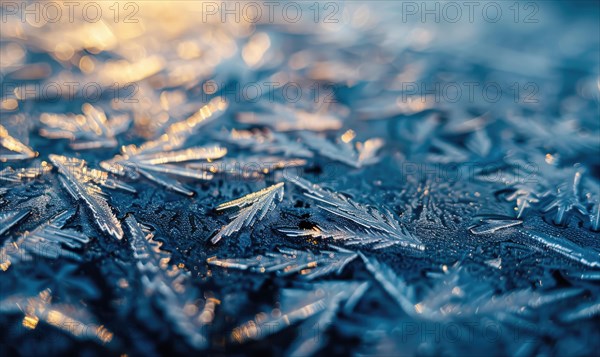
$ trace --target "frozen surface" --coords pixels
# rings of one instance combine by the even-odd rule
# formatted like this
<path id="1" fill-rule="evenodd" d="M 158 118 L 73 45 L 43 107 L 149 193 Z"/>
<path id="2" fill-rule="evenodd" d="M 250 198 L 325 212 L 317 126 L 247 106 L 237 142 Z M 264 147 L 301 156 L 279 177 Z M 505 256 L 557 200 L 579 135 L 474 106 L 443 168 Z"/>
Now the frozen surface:
<path id="1" fill-rule="evenodd" d="M 315 354 L 392 355 L 595 355 L 600 347 L 600 67 L 599 15 L 597 2 L 526 2 L 501 4 L 503 19 L 493 23 L 476 11 L 472 23 L 466 16 L 457 22 L 410 15 L 405 2 L 358 2 L 320 3 L 321 16 L 315 24 L 311 3 L 303 3 L 304 19 L 293 23 L 280 18 L 255 24 L 202 17 L 200 3 L 137 2 L 136 22 L 113 21 L 108 1 L 102 21 L 31 22 L 10 14 L 2 23 L 1 60 L 2 96 L 0 138 L 0 351 L 7 355 L 97 355 L 222 354 L 311 355 Z M 51 97 L 45 89 L 70 82 L 102 88 L 102 97 L 92 98 L 81 91 Z M 302 90 L 301 98 L 283 88 L 287 82 Z M 259 98 L 249 90 L 263 88 Z M 325 22 L 327 13 L 339 22 Z"/>

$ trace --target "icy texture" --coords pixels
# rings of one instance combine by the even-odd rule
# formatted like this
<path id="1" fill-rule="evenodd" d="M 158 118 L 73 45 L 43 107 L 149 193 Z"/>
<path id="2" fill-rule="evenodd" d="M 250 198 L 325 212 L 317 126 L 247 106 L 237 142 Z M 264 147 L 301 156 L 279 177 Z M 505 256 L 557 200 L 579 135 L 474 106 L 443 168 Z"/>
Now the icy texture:
<path id="1" fill-rule="evenodd" d="M 211 2 L 140 2 L 99 2 L 103 18 L 93 23 L 76 7 L 73 22 L 64 6 L 61 21 L 37 20 L 32 10 L 51 17 L 54 7 L 31 3 L 22 17 L 12 15 L 8 1 L 3 16 L 0 46 L 0 314 L 2 355 L 200 355 L 507 356 L 589 356 L 600 350 L 598 317 L 600 310 L 600 164 L 598 7 L 596 2 L 500 2 L 501 21 L 491 22 L 495 6 L 474 6 L 474 22 L 461 2 L 462 19 L 449 23 L 454 3 L 382 1 L 298 2 L 303 16 L 296 22 L 288 21 L 294 9 L 275 5 L 273 21 L 262 7 L 262 21 L 247 23 L 253 6 L 241 4 L 240 22 L 232 13 L 211 15 Z M 441 9 L 439 22 L 424 7 L 411 16 L 411 5 Z"/>

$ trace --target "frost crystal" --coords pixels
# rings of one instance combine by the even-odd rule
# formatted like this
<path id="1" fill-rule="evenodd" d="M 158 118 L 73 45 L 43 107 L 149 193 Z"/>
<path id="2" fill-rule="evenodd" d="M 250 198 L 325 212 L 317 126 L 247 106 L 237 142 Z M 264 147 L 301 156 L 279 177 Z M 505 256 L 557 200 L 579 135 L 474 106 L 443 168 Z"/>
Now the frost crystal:
<path id="1" fill-rule="evenodd" d="M 564 224 L 567 218 L 567 214 L 572 211 L 583 216 L 588 212 L 580 201 L 579 194 L 579 187 L 582 175 L 581 172 L 576 172 L 574 176 L 572 185 L 568 186 L 564 185 L 558 188 L 555 198 L 542 209 L 543 212 L 548 212 L 556 210 L 553 220 L 555 224 L 560 225 Z"/>
<path id="2" fill-rule="evenodd" d="M 358 256 L 354 253 L 339 248 L 337 252 L 331 251 L 319 251 L 316 254 L 310 251 L 305 251 L 283 248 L 279 248 L 277 252 L 271 252 L 251 258 L 243 258 L 219 259 L 215 257 L 207 259 L 207 263 L 213 265 L 233 269 L 245 270 L 258 273 L 276 273 L 283 276 L 298 273 L 306 279 L 311 280 L 334 272 L 338 274 L 343 270 L 345 266 Z"/>
<path id="3" fill-rule="evenodd" d="M 530 289 L 516 290 L 506 294 L 494 295 L 488 284 L 478 283 L 471 278 L 461 266 L 455 266 L 435 280 L 433 287 L 427 288 L 425 292 L 419 294 L 414 286 L 409 285 L 386 265 L 373 258 L 368 258 L 361 254 L 366 266 L 369 271 L 387 293 L 395 300 L 405 313 L 414 318 L 435 321 L 457 321 L 453 319 L 468 319 L 476 317 L 490 317 L 498 321 L 521 325 L 526 323 L 525 318 L 529 311 L 582 294 L 583 290 L 576 288 L 566 289 L 544 292 L 535 292 Z"/>
<path id="4" fill-rule="evenodd" d="M 0 146 L 11 152 L 6 153 L 4 149 L 3 152 L 0 152 L 0 162 L 3 162 L 17 160 L 25 160 L 34 158 L 38 156 L 38 153 L 33 150 L 33 149 L 9 134 L 7 129 L 2 125 L 0 125 Z"/>
<path id="5" fill-rule="evenodd" d="M 103 148 L 109 148 L 117 146 L 116 136 L 126 131 L 131 121 L 128 115 L 120 115 L 108 120 L 106 114 L 101 109 L 97 108 L 87 102 L 82 107 L 83 115 L 66 115 L 45 113 L 40 116 L 40 122 L 46 126 L 40 130 L 40 134 L 45 137 L 53 139 L 71 139 L 70 145 L 73 150 L 81 150 Z"/>
<path id="6" fill-rule="evenodd" d="M 54 259 L 61 257 L 65 257 L 80 261 L 80 257 L 71 250 L 68 250 L 63 247 L 71 249 L 79 249 L 89 242 L 90 238 L 83 234 L 70 229 L 61 229 L 74 214 L 75 210 L 62 212 L 47 222 L 42 224 L 32 231 L 23 233 L 19 237 L 6 241 L 0 250 L 0 269 L 5 271 L 12 265 L 21 261 L 27 261 L 31 260 L 33 255 Z"/>
<path id="7" fill-rule="evenodd" d="M 342 135 L 341 139 L 334 143 L 327 140 L 327 139 L 309 132 L 303 132 L 299 134 L 304 140 L 305 144 L 322 155 L 329 158 L 346 164 L 353 167 L 359 168 L 376 163 L 380 160 L 376 155 L 380 148 L 384 146 L 384 141 L 379 138 L 370 139 L 363 142 L 356 142 L 355 149 L 351 143 L 355 135 L 351 130 Z"/>
<path id="8" fill-rule="evenodd" d="M 394 245 L 403 245 L 418 249 L 422 249 L 422 245 L 412 245 L 399 242 L 397 236 L 389 234 L 385 232 L 369 229 L 356 230 L 345 227 L 339 227 L 340 226 L 317 226 L 311 229 L 302 230 L 294 229 L 278 229 L 289 237 L 306 237 L 326 239 L 333 239 L 334 242 L 343 244 L 348 247 L 352 247 L 359 246 L 359 247 L 368 246 L 375 250 L 387 248 Z M 400 228 L 401 235 L 408 237 L 412 237 L 408 231 L 402 225 Z"/>
<path id="9" fill-rule="evenodd" d="M 265 175 L 272 173 L 273 171 L 305 166 L 307 162 L 303 159 L 288 159 L 276 157 L 271 157 L 252 156 L 248 157 L 243 157 L 235 159 L 224 159 L 216 161 L 201 163 L 191 163 L 186 165 L 187 169 L 202 170 L 210 173 L 219 174 L 224 174 L 230 176 L 229 178 L 260 179 L 264 179 Z"/>
<path id="10" fill-rule="evenodd" d="M 491 354 L 517 356 L 594 355 L 600 351 L 600 245 L 600 152 L 598 35 L 598 6 L 552 1 L 505 3 L 506 9 L 482 13 L 518 17 L 520 21 L 439 21 L 409 10 L 401 1 L 349 1 L 305 2 L 266 21 L 263 4 L 208 4 L 201 10 L 196 2 L 131 1 L 75 11 L 68 21 L 53 21 L 55 11 L 38 0 L 0 9 L 0 276 L 0 350 L 19 355 L 285 355 L 454 356 Z M 110 321 L 108 333 L 95 321 Z M 437 5 L 419 2 L 427 13 Z M 89 21 L 97 13 L 103 21 Z"/>
<path id="11" fill-rule="evenodd" d="M 269 130 L 239 130 L 233 129 L 230 131 L 220 131 L 215 137 L 221 140 L 224 140 L 239 147 L 252 150 L 254 152 L 265 152 L 271 154 L 282 154 L 287 157 L 297 157 L 308 158 L 313 157 L 313 153 L 298 141 L 291 140 L 287 135 L 281 133 L 273 132 Z"/>
<path id="12" fill-rule="evenodd" d="M 27 210 L 23 211 L 9 211 L 0 213 L 0 235 L 5 233 L 27 216 L 30 212 Z"/>
<path id="13" fill-rule="evenodd" d="M 169 177 L 172 176 L 204 180 L 210 180 L 213 176 L 211 173 L 182 166 L 172 165 L 172 163 L 178 163 L 201 160 L 214 160 L 222 157 L 227 153 L 226 149 L 216 146 L 210 146 L 208 147 L 194 147 L 179 151 L 161 152 L 154 152 L 146 154 L 142 151 L 141 152 L 132 147 L 125 147 L 122 155 L 118 155 L 114 158 L 110 160 L 102 162 L 101 165 L 104 169 L 119 175 L 125 175 L 133 179 L 137 178 L 141 175 L 154 182 L 167 188 L 186 195 L 191 196 L 195 193 L 176 180 Z"/>
<path id="14" fill-rule="evenodd" d="M 27 168 L 14 169 L 10 167 L 8 167 L 0 171 L 0 180 L 12 182 L 19 182 L 25 179 L 32 179 L 48 173 L 52 170 L 52 166 L 43 160 L 39 166 L 34 166 Z"/>
<path id="15" fill-rule="evenodd" d="M 231 236 L 242 228 L 250 226 L 255 222 L 261 220 L 271 211 L 275 208 L 277 201 L 281 202 L 284 194 L 284 183 L 279 183 L 232 201 L 221 204 L 216 209 L 219 211 L 236 207 L 240 209 L 230 217 L 234 219 L 219 231 L 210 241 L 214 244 L 218 243 L 223 237 Z"/>
<path id="16" fill-rule="evenodd" d="M 331 320 L 342 302 L 346 301 L 351 297 L 354 290 L 364 291 L 364 289 L 358 289 L 360 285 L 356 283 L 338 282 L 327 282 L 314 285 L 314 290 L 307 291 L 303 289 L 285 289 L 281 291 L 280 303 L 281 307 L 281 312 L 277 317 L 270 316 L 265 319 L 257 318 L 246 322 L 233 329 L 231 333 L 231 341 L 239 343 L 243 343 L 248 341 L 264 339 L 289 327 L 307 320 L 312 317 L 318 315 L 326 314 L 325 320 Z M 306 342 L 306 336 L 300 336 L 302 340 L 296 341 L 294 349 L 298 349 L 302 350 L 301 346 Z"/>
<path id="17" fill-rule="evenodd" d="M 148 141 L 140 146 L 130 145 L 122 147 L 121 154 L 116 156 L 112 159 L 101 162 L 100 166 L 106 170 L 119 175 L 125 175 L 136 180 L 141 175 L 160 185 L 191 197 L 195 193 L 184 186 L 179 182 L 169 176 L 206 180 L 212 179 L 212 174 L 172 164 L 200 160 L 212 160 L 224 157 L 228 150 L 217 145 L 202 147 L 193 147 L 180 150 L 184 145 L 186 140 L 195 133 L 203 126 L 218 118 L 227 109 L 227 104 L 222 98 L 217 97 L 204 106 L 191 116 L 184 120 L 172 124 L 166 129 L 166 133 L 154 140 Z"/>
<path id="18" fill-rule="evenodd" d="M 325 190 L 317 185 L 298 177 L 289 180 L 304 189 L 306 196 L 316 200 L 323 204 L 318 207 L 332 214 L 349 220 L 369 230 L 376 231 L 386 235 L 387 239 L 382 238 L 372 234 L 370 238 L 368 234 L 363 236 L 366 244 L 377 242 L 379 247 L 387 247 L 395 244 L 420 250 L 425 249 L 420 240 L 408 232 L 394 217 L 391 212 L 387 210 L 380 212 L 374 208 L 365 206 L 354 202 L 340 194 Z M 356 239 L 342 232 L 337 234 L 345 234 L 350 241 L 356 241 Z"/>
<path id="19" fill-rule="evenodd" d="M 596 268 L 600 267 L 600 253 L 588 248 L 579 246 L 571 241 L 563 238 L 553 236 L 539 232 L 528 230 L 522 230 L 521 232 L 530 239 L 564 256 L 569 259 L 576 261 L 584 265 Z"/>
<path id="20" fill-rule="evenodd" d="M 380 283 L 382 287 L 396 302 L 403 310 L 403 311 L 412 316 L 419 311 L 417 306 L 411 301 L 411 292 L 409 287 L 405 281 L 400 277 L 388 266 L 380 262 L 374 258 L 370 258 L 359 252 L 359 254 L 367 269 L 373 276 L 376 281 Z"/>
<path id="21" fill-rule="evenodd" d="M 595 302 L 583 304 L 577 306 L 571 311 L 566 312 L 561 315 L 560 319 L 565 322 L 573 322 L 588 319 L 596 318 L 596 316 L 600 315 L 600 302 L 596 301 Z"/>
<path id="22" fill-rule="evenodd" d="M 477 235 L 487 234 L 491 234 L 496 232 L 499 230 L 511 227 L 524 223 L 520 220 L 498 217 L 494 217 L 492 218 L 483 218 L 476 224 L 469 229 L 470 232 Z"/>
<path id="23" fill-rule="evenodd" d="M 299 131 L 303 130 L 314 131 L 338 130 L 342 127 L 342 123 L 340 119 L 332 115 L 321 113 L 308 112 L 300 109 L 295 109 L 281 104 L 273 103 L 269 103 L 269 105 L 263 105 L 263 109 L 271 111 L 266 113 L 244 112 L 238 114 L 237 119 L 240 123 L 265 125 L 271 127 L 277 131 Z"/>
<path id="24" fill-rule="evenodd" d="M 102 191 L 94 182 L 95 181 L 90 175 L 86 174 L 87 168 L 84 161 L 63 156 L 51 154 L 49 157 L 51 161 L 58 169 L 62 175 L 59 179 L 66 190 L 75 200 L 83 200 L 92 213 L 97 226 L 106 233 L 117 239 L 121 239 L 123 235 L 121 224 L 113 212 Z"/>
<path id="25" fill-rule="evenodd" d="M 79 339 L 95 341 L 104 345 L 112 341 L 114 334 L 102 325 L 98 325 L 93 317 L 85 307 L 65 304 L 57 304 L 52 302 L 52 293 L 50 289 L 42 290 L 37 296 L 28 297 L 17 295 L 10 296 L 0 301 L 0 311 L 4 314 L 11 314 L 20 313 L 25 314 L 21 324 L 27 329 L 35 329 L 40 321 L 70 334 Z"/>
<path id="26" fill-rule="evenodd" d="M 160 250 L 161 244 L 153 239 L 153 234 L 139 224 L 133 216 L 128 216 L 125 220 L 130 233 L 130 246 L 133 251 L 137 269 L 142 276 L 142 281 L 146 294 L 155 299 L 165 314 L 176 327 L 177 331 L 184 336 L 189 343 L 196 348 L 202 348 L 206 346 L 207 340 L 204 334 L 204 326 L 209 322 L 202 313 L 203 311 L 197 308 L 196 303 L 197 296 L 189 285 L 187 274 L 175 265 L 170 265 L 170 254 Z"/>

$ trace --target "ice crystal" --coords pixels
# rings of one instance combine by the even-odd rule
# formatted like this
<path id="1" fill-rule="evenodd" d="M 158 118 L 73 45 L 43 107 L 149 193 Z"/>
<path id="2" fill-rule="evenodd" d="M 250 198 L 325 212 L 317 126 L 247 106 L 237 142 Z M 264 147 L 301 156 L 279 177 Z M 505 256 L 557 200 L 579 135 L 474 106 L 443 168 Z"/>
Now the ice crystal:
<path id="1" fill-rule="evenodd" d="M 495 294 L 487 288 L 489 284 L 476 284 L 468 276 L 461 266 L 453 268 L 436 281 L 434 285 L 420 300 L 416 305 L 418 314 L 425 318 L 435 320 L 446 320 L 453 316 L 465 318 L 469 316 L 489 316 L 501 322 L 521 324 L 527 316 L 529 312 L 535 309 L 580 295 L 584 290 L 577 288 L 572 288 L 544 291 L 533 291 L 529 289 L 516 290 L 503 294 Z"/>
<path id="2" fill-rule="evenodd" d="M 454 319 L 467 319 L 474 316 L 489 316 L 501 322 L 517 324 L 523 324 L 528 312 L 534 309 L 579 295 L 584 291 L 578 288 L 562 289 L 545 292 L 536 292 L 529 289 L 517 290 L 501 295 L 495 295 L 488 285 L 475 283 L 461 266 L 455 266 L 435 280 L 433 286 L 429 288 L 423 293 L 418 293 L 414 286 L 407 284 L 405 280 L 396 275 L 392 269 L 374 258 L 369 258 L 360 254 L 368 270 L 381 285 L 384 290 L 395 300 L 405 313 L 414 318 L 435 321 L 450 321 Z"/>
<path id="3" fill-rule="evenodd" d="M 330 340 L 326 332 L 335 325 L 337 314 L 341 310 L 347 313 L 352 311 L 355 305 L 363 296 L 369 287 L 369 283 L 348 283 L 343 285 L 340 282 L 336 287 L 333 282 L 330 286 L 324 283 L 322 289 L 326 291 L 330 288 L 349 289 L 345 291 L 337 293 L 329 303 L 325 311 L 320 314 L 315 322 L 305 322 L 308 327 L 300 326 L 305 329 L 309 328 L 315 332 L 312 336 L 309 334 L 300 335 L 293 341 L 290 347 L 285 353 L 291 356 L 304 356 L 317 354 L 319 349 L 326 345 Z M 318 284 L 316 288 L 321 288 Z"/>
<path id="4" fill-rule="evenodd" d="M 443 180 L 436 176 L 429 178 L 416 180 L 411 178 L 407 179 L 407 184 L 399 191 L 398 195 L 403 201 L 404 212 L 402 213 L 403 219 L 412 222 L 417 226 L 430 229 L 437 227 L 444 227 L 448 229 L 457 229 L 465 218 L 470 216 L 476 212 L 478 207 L 477 202 L 477 192 L 469 192 L 462 182 L 454 182 L 451 180 Z M 435 167 L 423 167 L 421 171 L 437 172 Z M 452 172 L 443 173 L 449 175 L 455 175 Z"/>
<path id="5" fill-rule="evenodd" d="M 284 248 L 279 248 L 277 252 L 269 252 L 264 255 L 248 258 L 242 258 L 220 259 L 213 257 L 206 260 L 208 264 L 231 269 L 245 270 L 258 273 L 276 273 L 279 275 L 287 275 L 299 273 L 304 278 L 311 280 L 334 272 L 338 274 L 343 270 L 345 266 L 358 256 L 354 253 L 341 249 L 334 251 L 319 251 L 315 253 L 310 251 L 306 251 Z"/>
<path id="6" fill-rule="evenodd" d="M 533 145 L 548 152 L 561 154 L 567 156 L 573 156 L 581 152 L 598 151 L 598 143 L 599 145 L 598 133 L 592 133 L 584 131 L 580 128 L 575 120 L 542 120 L 539 116 L 523 118 L 525 117 L 515 114 L 509 114 L 506 119 L 515 129 L 519 134 L 528 136 Z"/>
<path id="7" fill-rule="evenodd" d="M 316 226 L 311 229 L 278 229 L 289 237 L 304 237 L 326 239 L 331 239 L 336 243 L 340 243 L 348 247 L 360 247 L 367 246 L 375 250 L 384 249 L 394 245 L 408 246 L 418 249 L 422 249 L 422 245 L 406 243 L 398 240 L 397 236 L 388 234 L 389 233 L 370 229 L 363 229 L 359 230 L 346 227 L 340 227 L 336 225 L 328 226 Z M 405 237 L 411 237 L 411 234 L 402 225 L 400 228 L 400 234 Z"/>
<path id="8" fill-rule="evenodd" d="M 100 188 L 94 182 L 93 176 L 86 174 L 86 170 L 85 161 L 52 154 L 49 157 L 54 166 L 56 166 L 62 176 L 59 178 L 62 185 L 75 200 L 81 200 L 85 202 L 88 208 L 93 214 L 96 225 L 104 232 L 117 239 L 121 239 L 123 235 L 123 231 L 120 223 Z"/>
<path id="9" fill-rule="evenodd" d="M 25 179 L 32 179 L 44 175 L 48 173 L 52 170 L 52 166 L 43 160 L 39 165 L 34 166 L 26 168 L 14 169 L 11 167 L 7 167 L 0 171 L 0 180 L 12 182 L 19 182 Z"/>
<path id="10" fill-rule="evenodd" d="M 582 172 L 576 172 L 573 179 L 573 183 L 570 185 L 563 185 L 557 189 L 554 199 L 541 210 L 544 212 L 548 212 L 556 210 L 553 220 L 554 224 L 561 225 L 566 222 L 567 216 L 570 212 L 583 215 L 587 213 L 586 209 L 580 201 L 579 194 L 579 187 L 582 175 Z"/>
<path id="11" fill-rule="evenodd" d="M 81 150 L 116 147 L 118 143 L 116 136 L 126 131 L 131 121 L 130 117 L 127 114 L 115 116 L 109 120 L 103 110 L 87 103 L 82 106 L 83 115 L 66 115 L 45 113 L 40 116 L 40 122 L 46 126 L 40 130 L 40 134 L 45 137 L 53 139 L 67 139 L 71 140 L 70 147 L 75 150 Z"/>
<path id="12" fill-rule="evenodd" d="M 593 207 L 590 211 L 589 220 L 590 218 L 591 229 L 594 231 L 599 231 L 600 229 L 600 201 L 596 201 L 593 205 Z"/>
<path id="13" fill-rule="evenodd" d="M 582 247 L 567 239 L 531 230 L 521 230 L 522 234 L 529 239 L 567 258 L 575 261 L 581 264 L 595 268 L 600 267 L 600 253 L 586 247 Z"/>
<path id="14" fill-rule="evenodd" d="M 350 298 L 355 289 L 364 291 L 364 289 L 358 289 L 359 284 L 355 283 L 341 282 L 334 282 L 315 284 L 314 289 L 309 291 L 302 289 L 285 289 L 281 291 L 280 304 L 281 313 L 264 319 L 257 318 L 246 322 L 233 329 L 230 337 L 233 342 L 242 343 L 254 340 L 260 340 L 279 332 L 289 327 L 308 320 L 310 318 L 317 315 L 327 314 L 326 319 L 331 320 L 332 316 L 342 303 Z M 306 341 L 306 337 L 301 337 L 304 341 L 297 341 L 294 348 L 302 350 L 301 344 Z"/>
<path id="15" fill-rule="evenodd" d="M 342 123 L 340 119 L 332 115 L 324 113 L 308 112 L 301 109 L 296 109 L 277 103 L 271 103 L 268 105 L 263 105 L 263 109 L 269 112 L 243 112 L 238 114 L 237 119 L 241 123 L 270 126 L 277 131 L 299 131 L 303 130 L 314 131 L 338 130 L 342 127 Z"/>
<path id="16" fill-rule="evenodd" d="M 415 315 L 418 311 L 418 307 L 411 301 L 412 297 L 410 288 L 403 278 L 397 275 L 390 267 L 374 258 L 369 258 L 359 251 L 359 254 L 365 265 L 368 271 L 372 274 L 374 278 L 405 312 L 410 315 Z"/>
<path id="17" fill-rule="evenodd" d="M 210 162 L 190 163 L 186 165 L 187 168 L 205 171 L 212 174 L 224 174 L 233 179 L 237 178 L 252 179 L 257 180 L 264 179 L 265 176 L 277 170 L 285 170 L 293 168 L 305 166 L 308 162 L 303 159 L 289 159 L 277 157 L 265 156 L 252 156 L 248 157 L 244 157 L 228 159 L 227 158 Z"/>
<path id="18" fill-rule="evenodd" d="M 239 130 L 233 129 L 230 131 L 224 130 L 215 135 L 218 139 L 224 140 L 242 148 L 249 149 L 254 152 L 265 152 L 271 154 L 281 154 L 287 157 L 295 157 L 308 158 L 313 157 L 313 153 L 309 150 L 300 142 L 292 140 L 286 135 L 282 133 L 273 132 L 269 130 Z"/>
<path id="19" fill-rule="evenodd" d="M 222 157 L 227 153 L 226 149 L 216 146 L 209 146 L 205 147 L 194 147 L 178 151 L 144 153 L 144 151 L 138 151 L 134 148 L 130 147 L 123 147 L 123 155 L 118 155 L 112 159 L 101 163 L 101 167 L 116 174 L 128 176 L 133 179 L 137 178 L 141 175 L 154 182 L 167 188 L 186 195 L 190 196 L 195 193 L 183 185 L 178 181 L 169 177 L 170 176 L 203 180 L 208 180 L 212 179 L 213 175 L 207 171 L 198 170 L 183 166 L 173 165 L 173 163 L 180 163 L 201 160 L 214 160 Z"/>
<path id="20" fill-rule="evenodd" d="M 0 162 L 31 159 L 37 157 L 38 153 L 33 150 L 33 149 L 16 138 L 10 135 L 7 129 L 2 125 L 0 125 L 0 145 L 5 149 L 0 154 Z"/>
<path id="21" fill-rule="evenodd" d="M 164 133 L 157 138 L 146 142 L 139 147 L 131 145 L 123 148 L 123 154 L 127 155 L 136 154 L 136 155 L 172 151 L 177 150 L 183 147 L 187 139 L 196 133 L 203 127 L 214 121 L 223 115 L 229 106 L 227 102 L 224 98 L 216 97 L 203 106 L 186 119 L 179 121 L 173 123 L 166 128 Z"/>
<path id="22" fill-rule="evenodd" d="M 27 261 L 31 260 L 33 255 L 54 259 L 61 257 L 65 257 L 77 260 L 81 258 L 70 249 L 80 249 L 91 240 L 89 237 L 71 229 L 61 229 L 74 214 L 75 210 L 62 212 L 47 222 L 40 225 L 30 232 L 26 232 L 15 238 L 5 241 L 0 251 L 0 268 L 5 271 L 12 265 L 21 261 Z"/>
<path id="23" fill-rule="evenodd" d="M 300 135 L 304 140 L 305 144 L 322 155 L 333 160 L 341 162 L 353 167 L 359 168 L 376 163 L 381 159 L 376 154 L 384 144 L 383 139 L 379 138 L 370 139 L 363 142 L 358 142 L 353 146 L 352 144 L 355 134 L 351 129 L 341 136 L 339 140 L 334 143 L 322 137 L 309 132 L 301 132 Z"/>
<path id="24" fill-rule="evenodd" d="M 283 200 L 284 190 L 284 183 L 279 183 L 232 201 L 221 204 L 216 209 L 220 211 L 236 207 L 240 209 L 231 216 L 232 221 L 221 229 L 210 241 L 214 244 L 218 243 L 223 237 L 229 237 L 244 227 L 248 227 L 257 221 L 261 220 L 271 211 L 275 208 L 277 202 Z"/>
<path id="25" fill-rule="evenodd" d="M 560 318 L 563 322 L 571 322 L 580 321 L 586 319 L 591 319 L 596 318 L 596 316 L 600 315 L 600 302 L 597 301 L 589 303 L 578 305 L 573 310 L 563 313 Z"/>
<path id="26" fill-rule="evenodd" d="M 496 232 L 499 230 L 519 225 L 523 223 L 521 220 L 511 219 L 507 217 L 486 217 L 488 218 L 483 218 L 476 224 L 469 228 L 470 232 L 477 235 L 487 234 L 491 234 Z"/>
<path id="27" fill-rule="evenodd" d="M 23 211 L 9 211 L 0 213 L 0 235 L 5 233 L 22 220 L 30 213 L 27 209 Z"/>
<path id="28" fill-rule="evenodd" d="M 197 348 L 202 348 L 206 346 L 207 340 L 204 334 L 204 327 L 208 322 L 202 313 L 203 311 L 197 308 L 196 303 L 197 298 L 189 284 L 188 275 L 178 267 L 170 264 L 170 254 L 160 249 L 161 244 L 154 240 L 154 235 L 138 223 L 134 217 L 130 215 L 125 219 L 130 235 L 130 246 L 133 251 L 137 269 L 142 276 L 141 280 L 146 294 L 156 300 L 164 313 L 175 326 L 177 331 L 184 336 L 191 345 Z"/>
<path id="29" fill-rule="evenodd" d="M 193 147 L 182 149 L 187 139 L 203 126 L 219 117 L 227 109 L 227 103 L 221 98 L 217 97 L 209 102 L 188 118 L 174 123 L 167 127 L 166 132 L 157 139 L 148 141 L 138 147 L 134 145 L 122 146 L 121 155 L 117 155 L 112 159 L 101 162 L 101 167 L 110 172 L 136 179 L 141 175 L 160 185 L 186 195 L 190 196 L 195 193 L 183 185 L 178 181 L 168 176 L 174 176 L 204 180 L 209 180 L 214 176 L 204 171 L 191 169 L 173 164 L 200 160 L 214 160 L 222 157 L 227 153 L 226 149 L 217 145 L 201 147 Z"/>
<path id="30" fill-rule="evenodd" d="M 290 178 L 291 182 L 305 190 L 305 196 L 316 200 L 322 203 L 318 207 L 332 214 L 349 220 L 369 230 L 377 231 L 389 237 L 385 240 L 381 238 L 377 240 L 378 245 L 383 244 L 382 247 L 394 245 L 396 244 L 421 250 L 425 249 L 420 240 L 411 234 L 397 221 L 389 210 L 380 211 L 372 207 L 365 206 L 355 202 L 340 194 L 323 189 L 319 186 L 299 177 Z M 374 243 L 373 238 L 369 239 L 367 234 L 365 244 Z"/>
<path id="31" fill-rule="evenodd" d="M 481 355 L 484 351 L 516 356 L 594 355 L 599 349 L 600 216 L 598 94 L 598 37 L 598 7 L 552 1 L 510 6 L 501 12 L 520 21 L 430 21 L 395 2 L 299 2 L 300 18 L 280 7 L 256 24 L 263 6 L 235 8 L 205 5 L 201 22 L 194 2 L 99 2 L 102 11 L 71 11 L 69 21 L 52 21 L 54 11 L 38 0 L 16 7 L 7 2 L 0 32 L 0 268 L 5 269 L 0 284 L 1 351 L 22 355 L 188 355 L 200 352 L 210 355 Z M 110 332 L 95 321 L 110 321 Z M 104 19 L 89 21 L 95 12 Z"/>
<path id="32" fill-rule="evenodd" d="M 137 191 L 133 187 L 119 180 L 113 178 L 109 176 L 109 173 L 97 169 L 89 168 L 84 160 L 82 160 L 75 158 L 70 158 L 61 161 L 62 167 L 68 170 L 79 177 L 83 180 L 88 180 L 93 183 L 100 186 L 111 189 L 118 189 L 134 193 Z M 42 169 L 46 170 L 52 170 L 50 165 L 46 165 L 51 169 L 45 168 Z"/>
<path id="33" fill-rule="evenodd" d="M 0 311 L 4 314 L 11 314 L 22 313 L 24 317 L 21 324 L 27 329 L 33 330 L 37 327 L 40 321 L 70 334 L 76 338 L 86 340 L 91 340 L 103 344 L 109 343 L 113 340 L 114 334 L 104 326 L 97 323 L 89 311 L 83 306 L 79 306 L 52 302 L 52 291 L 48 289 L 42 291 L 36 296 L 28 296 L 12 295 L 0 301 Z"/>

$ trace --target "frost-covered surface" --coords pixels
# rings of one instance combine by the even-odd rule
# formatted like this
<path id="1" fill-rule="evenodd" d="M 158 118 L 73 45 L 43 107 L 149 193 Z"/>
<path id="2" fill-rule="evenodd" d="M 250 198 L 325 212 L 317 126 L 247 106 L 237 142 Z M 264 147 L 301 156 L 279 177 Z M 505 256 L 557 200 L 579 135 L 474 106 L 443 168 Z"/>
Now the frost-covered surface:
<path id="1" fill-rule="evenodd" d="M 202 5 L 190 1 L 164 6 L 157 2 L 140 2 L 135 24 L 115 20 L 33 23 L 9 15 L 2 23 L 0 75 L 3 81 L 0 132 L 0 348 L 2 355 L 93 355 L 226 354 L 305 355 L 324 354 L 385 355 L 595 355 L 600 347 L 600 125 L 600 46 L 597 2 L 520 4 L 518 16 L 509 4 L 501 5 L 505 17 L 496 24 L 476 16 L 473 22 L 423 21 L 398 2 L 337 2 L 336 23 L 312 22 L 311 3 L 304 3 L 304 20 L 294 23 L 277 19 L 256 24 L 201 20 Z M 80 91 L 49 98 L 47 90 L 64 83 L 94 83 L 105 93 L 97 99 Z M 492 82 L 504 91 L 497 101 L 480 90 Z M 282 89 L 286 82 L 303 89 L 301 97 Z M 451 84 L 461 84 L 463 95 L 456 101 Z M 249 85 L 263 86 L 262 96 L 256 99 Z M 467 81 L 476 90 L 471 98 Z M 264 83 L 282 82 L 268 89 Z"/>

